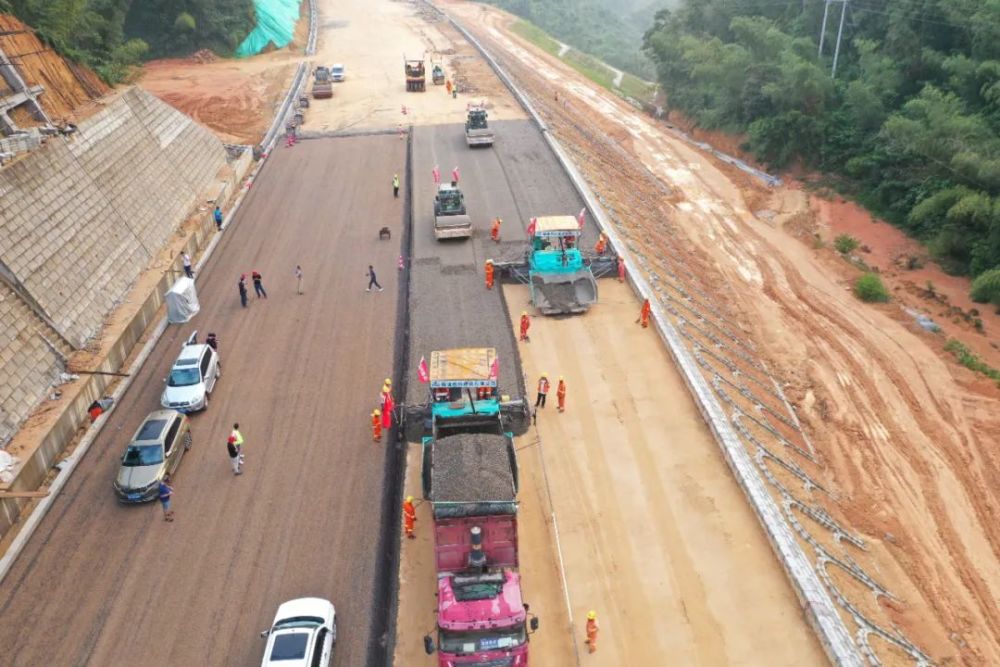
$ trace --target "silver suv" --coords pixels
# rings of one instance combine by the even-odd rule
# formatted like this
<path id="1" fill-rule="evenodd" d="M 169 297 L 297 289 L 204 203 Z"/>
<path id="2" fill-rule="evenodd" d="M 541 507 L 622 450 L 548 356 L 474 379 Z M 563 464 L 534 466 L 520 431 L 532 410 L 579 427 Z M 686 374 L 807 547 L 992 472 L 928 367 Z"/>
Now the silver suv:
<path id="1" fill-rule="evenodd" d="M 128 503 L 141 503 L 157 498 L 159 484 L 166 474 L 176 472 L 184 451 L 190 449 L 192 442 L 188 417 L 174 410 L 159 410 L 148 415 L 137 430 L 123 454 L 113 486 L 119 500 Z"/>

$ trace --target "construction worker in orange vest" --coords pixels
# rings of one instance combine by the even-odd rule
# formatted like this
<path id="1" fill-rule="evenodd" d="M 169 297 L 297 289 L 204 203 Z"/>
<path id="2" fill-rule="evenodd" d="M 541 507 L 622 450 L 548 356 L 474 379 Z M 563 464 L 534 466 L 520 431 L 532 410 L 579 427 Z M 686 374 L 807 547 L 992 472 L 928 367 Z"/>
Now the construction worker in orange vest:
<path id="1" fill-rule="evenodd" d="M 535 406 L 536 408 L 540 407 L 544 408 L 548 392 L 550 388 L 550 384 L 547 378 L 547 373 L 543 372 L 538 382 L 537 395 Z"/>
<path id="2" fill-rule="evenodd" d="M 371 413 L 373 441 L 379 442 L 382 436 L 381 413 L 379 409 L 376 409 Z"/>
<path id="3" fill-rule="evenodd" d="M 586 634 L 587 638 L 585 643 L 587 644 L 589 653 L 595 653 L 597 649 L 597 638 L 599 628 L 597 622 L 597 616 L 595 610 L 590 610 L 587 615 Z"/>
<path id="4" fill-rule="evenodd" d="M 502 221 L 501 217 L 496 217 L 492 222 L 490 234 L 491 239 L 495 242 L 500 242 L 500 229 Z"/>
<path id="5" fill-rule="evenodd" d="M 521 315 L 520 322 L 520 334 L 519 339 L 520 341 L 529 342 L 528 331 L 530 327 L 530 318 L 527 312 L 523 311 Z"/>
<path id="6" fill-rule="evenodd" d="M 643 303 L 639 318 L 635 321 L 641 324 L 643 328 L 648 327 L 649 321 L 649 317 L 651 309 L 651 305 L 649 299 L 645 299 Z"/>
<path id="7" fill-rule="evenodd" d="M 404 529 L 407 538 L 411 539 L 415 539 L 414 530 L 414 524 L 416 520 L 415 508 L 413 504 L 413 496 L 407 496 L 403 504 Z"/>
<path id="8" fill-rule="evenodd" d="M 492 259 L 487 259 L 485 265 L 485 281 L 487 289 L 492 289 L 494 281 L 494 268 Z"/>
<path id="9" fill-rule="evenodd" d="M 605 252 L 607 244 L 607 239 L 603 231 L 599 236 L 598 240 L 595 245 L 595 252 L 599 255 L 603 255 Z"/>
<path id="10" fill-rule="evenodd" d="M 557 398 L 558 412 L 564 412 L 565 408 L 566 386 L 563 376 L 560 376 L 557 387 Z"/>
<path id="11" fill-rule="evenodd" d="M 626 271 L 624 259 L 620 256 L 618 259 L 618 280 L 623 283 L 625 280 Z"/>

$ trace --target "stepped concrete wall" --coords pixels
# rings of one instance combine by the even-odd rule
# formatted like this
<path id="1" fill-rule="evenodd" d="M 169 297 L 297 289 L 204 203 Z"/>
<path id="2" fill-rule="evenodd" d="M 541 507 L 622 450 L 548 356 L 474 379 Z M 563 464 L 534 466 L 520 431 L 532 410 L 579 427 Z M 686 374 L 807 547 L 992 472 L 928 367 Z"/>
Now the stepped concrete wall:
<path id="1" fill-rule="evenodd" d="M 65 340 L 78 349 L 99 332 L 103 322 L 157 252 L 214 183 L 227 158 L 223 145 L 211 132 L 148 93 L 133 87 L 82 124 L 74 136 L 53 138 L 34 153 L 0 170 L 0 262 L 41 308 Z"/>
<path id="2" fill-rule="evenodd" d="M 0 444 L 7 442 L 16 430 L 25 416 L 33 409 L 63 369 L 62 356 L 69 351 L 68 346 L 61 345 L 59 339 L 22 299 L 6 285 L 0 283 L 0 376 Z"/>

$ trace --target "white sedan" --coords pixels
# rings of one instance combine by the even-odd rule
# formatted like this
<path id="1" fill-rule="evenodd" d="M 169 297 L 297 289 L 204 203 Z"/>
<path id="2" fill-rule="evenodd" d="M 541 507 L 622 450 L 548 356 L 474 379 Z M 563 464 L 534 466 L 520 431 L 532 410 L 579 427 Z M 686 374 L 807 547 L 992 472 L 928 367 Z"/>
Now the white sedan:
<path id="1" fill-rule="evenodd" d="M 268 639 L 261 667 L 328 667 L 336 639 L 336 629 L 335 608 L 331 602 L 320 598 L 301 598 L 286 602 L 279 606 L 271 628 L 260 634 Z"/>

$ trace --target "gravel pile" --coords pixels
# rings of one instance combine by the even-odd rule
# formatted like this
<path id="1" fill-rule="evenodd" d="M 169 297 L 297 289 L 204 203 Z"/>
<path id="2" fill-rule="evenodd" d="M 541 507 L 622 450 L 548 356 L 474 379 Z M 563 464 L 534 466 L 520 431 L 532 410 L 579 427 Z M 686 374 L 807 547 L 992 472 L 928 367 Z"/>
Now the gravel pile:
<path id="1" fill-rule="evenodd" d="M 431 473 L 431 490 L 430 498 L 432 502 L 507 502 L 515 500 L 512 442 L 505 436 L 483 434 L 462 434 L 441 438 L 433 443 L 430 457 Z"/>

